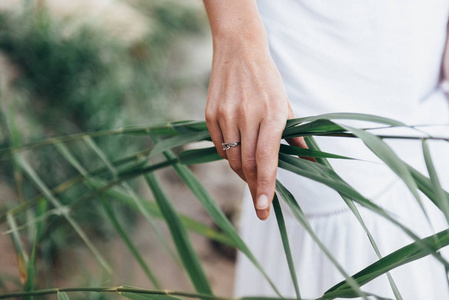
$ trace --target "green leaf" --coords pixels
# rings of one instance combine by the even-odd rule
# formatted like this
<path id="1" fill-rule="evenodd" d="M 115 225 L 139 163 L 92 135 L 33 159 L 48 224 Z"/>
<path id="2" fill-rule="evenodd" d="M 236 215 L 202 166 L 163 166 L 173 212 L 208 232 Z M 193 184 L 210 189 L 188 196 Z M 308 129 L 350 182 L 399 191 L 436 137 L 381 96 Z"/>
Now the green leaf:
<path id="1" fill-rule="evenodd" d="M 340 273 L 344 276 L 348 283 L 358 296 L 360 296 L 367 300 L 366 295 L 360 290 L 360 286 L 350 276 L 343 268 L 315 233 L 307 219 L 293 195 L 277 180 L 276 183 L 276 189 L 288 206 L 295 217 L 314 241 L 328 258 L 335 266 Z"/>
<path id="2" fill-rule="evenodd" d="M 359 272 L 352 276 L 360 285 L 363 285 L 383 274 L 393 269 L 421 258 L 433 253 L 446 246 L 449 245 L 449 230 L 445 230 L 423 239 L 419 242 L 414 242 L 397 250 L 365 268 Z M 338 293 L 343 293 L 347 292 L 348 286 L 346 282 L 342 281 L 326 291 L 325 295 L 334 292 L 335 297 L 341 297 Z M 428 248 L 423 248 L 420 244 L 427 244 Z"/>
<path id="3" fill-rule="evenodd" d="M 374 115 L 369 114 L 353 113 L 327 113 L 329 114 L 324 114 L 288 120 L 287 127 L 295 126 L 300 123 L 307 122 L 312 122 L 318 120 L 332 120 L 339 119 L 354 120 L 371 122 L 375 123 L 384 124 L 392 126 L 408 126 L 401 122 L 392 119 Z"/>
<path id="4" fill-rule="evenodd" d="M 60 300 L 70 300 L 70 299 L 67 294 L 68 293 L 62 292 L 58 292 L 57 295 L 57 299 Z"/>
<path id="5" fill-rule="evenodd" d="M 438 201 L 437 196 L 434 189 L 433 188 L 433 184 L 431 180 L 415 169 L 412 166 L 408 165 L 407 166 L 420 191 L 424 193 L 440 210 L 444 209 L 441 205 L 440 201 Z M 445 197 L 445 201 L 449 201 L 449 194 L 447 191 L 443 190 L 442 191 Z"/>
<path id="6" fill-rule="evenodd" d="M 152 192 L 168 226 L 180 257 L 186 272 L 198 293 L 213 294 L 196 253 L 193 248 L 186 231 L 173 207 L 154 174 L 155 173 L 147 173 L 145 178 Z"/>
<path id="7" fill-rule="evenodd" d="M 435 194 L 435 202 L 439 203 L 439 206 L 445 216 L 447 221 L 449 222 L 449 199 L 446 198 L 445 192 L 442 187 L 439 180 L 438 176 L 431 157 L 429 148 L 426 140 L 424 138 L 422 142 L 423 153 L 425 160 L 426 165 L 430 176 L 430 182 L 431 180 L 433 190 Z"/>
<path id="8" fill-rule="evenodd" d="M 343 156 L 325 152 L 308 149 L 292 146 L 281 144 L 280 148 L 280 152 L 284 154 L 301 156 L 302 157 L 324 158 L 328 158 L 347 159 L 354 160 L 356 159 L 344 156 Z"/>
<path id="9" fill-rule="evenodd" d="M 351 199 L 346 196 L 339 193 L 342 198 L 356 218 L 364 231 L 366 233 L 369 240 L 375 252 L 379 259 L 383 257 L 382 256 L 376 242 L 373 237 L 371 233 L 367 227 L 357 207 Z M 390 285 L 395 296 L 397 300 L 401 300 L 403 299 L 397 287 L 397 286 L 390 273 L 386 273 Z M 305 138 L 307 146 L 311 149 L 316 151 L 320 151 L 319 146 L 313 137 L 309 136 Z M 317 158 L 317 163 L 321 164 L 333 170 L 331 165 L 326 158 Z"/>
<path id="10" fill-rule="evenodd" d="M 287 260 L 290 273 L 295 291 L 297 299 L 301 300 L 300 289 L 299 290 L 298 280 L 296 275 L 296 271 L 293 260 L 290 247 L 287 231 L 280 204 L 276 195 L 275 195 L 272 203 L 274 210 L 277 222 L 281 236 L 282 241 L 285 255 Z"/>
<path id="11" fill-rule="evenodd" d="M 56 208 L 61 209 L 62 215 L 68 222 L 92 252 L 99 262 L 107 272 L 112 273 L 112 269 L 101 254 L 101 253 L 94 245 L 90 240 L 76 221 L 72 218 L 67 210 L 63 209 L 63 206 L 59 200 L 54 196 L 50 190 L 31 167 L 25 159 L 23 159 L 22 155 L 17 155 L 16 160 L 21 167 L 33 182 L 34 184 L 42 193 L 52 204 Z"/>
<path id="12" fill-rule="evenodd" d="M 394 152 L 383 140 L 376 136 L 368 132 L 348 126 L 343 125 L 341 126 L 349 130 L 362 140 L 368 148 L 386 164 L 393 172 L 397 174 L 400 179 L 404 182 L 415 198 L 418 202 L 422 210 L 430 222 L 429 218 L 418 193 L 418 187 L 405 163 L 397 156 Z"/>
<path id="13" fill-rule="evenodd" d="M 17 257 L 18 261 L 18 265 L 20 280 L 22 283 L 27 281 L 27 268 L 29 261 L 28 255 L 24 248 L 21 238 L 18 232 L 16 223 L 15 219 L 12 215 L 8 213 L 6 217 L 7 217 L 7 221 L 12 233 L 11 238 Z"/>
<path id="14" fill-rule="evenodd" d="M 124 293 L 120 293 L 120 295 L 131 300 L 178 300 L 182 298 L 164 295 L 158 295 L 150 294 L 152 295 L 146 294 L 138 293 L 122 292 Z"/>
<path id="15" fill-rule="evenodd" d="M 275 292 L 280 296 L 279 292 L 272 281 L 263 269 L 261 265 L 254 256 L 239 235 L 231 223 L 214 200 L 192 172 L 187 166 L 179 164 L 172 165 L 176 172 L 200 202 L 204 208 L 220 229 L 222 229 L 233 242 L 236 247 L 245 254 L 248 258 L 266 279 Z M 165 151 L 164 154 L 168 160 L 172 160 L 177 156 L 171 151 Z M 157 141 L 157 137 L 152 136 L 153 139 Z"/>
<path id="16" fill-rule="evenodd" d="M 117 219 L 113 211 L 108 202 L 104 199 L 103 195 L 100 195 L 101 200 L 107 216 L 131 253 L 134 257 L 146 275 L 156 288 L 160 288 L 160 285 L 156 277 L 142 257 L 132 242 L 130 238 Z M 84 168 L 80 164 L 75 158 L 70 151 L 65 145 L 61 143 L 54 144 L 58 150 L 63 156 L 73 167 L 77 169 L 80 174 L 85 177 L 88 186 L 93 189 L 95 188 L 95 184 L 92 179 Z M 105 163 L 108 168 L 114 168 L 109 162 L 104 154 L 98 149 L 94 143 L 90 138 L 86 138 L 87 143 L 98 152 L 99 156 L 104 160 L 106 160 Z M 115 169 L 110 170 L 116 175 L 115 174 Z M 129 187 L 124 183 L 125 187 Z"/>
<path id="17" fill-rule="evenodd" d="M 189 143 L 201 141 L 211 136 L 208 131 L 201 131 L 197 132 L 186 133 L 182 135 L 176 136 L 159 141 L 150 153 L 150 157 L 154 156 L 163 152 L 170 149 L 188 144 Z"/>
<path id="18" fill-rule="evenodd" d="M 34 287 L 35 279 L 35 266 L 36 252 L 37 236 L 37 232 L 36 232 L 34 240 L 32 247 L 31 254 L 30 258 L 28 262 L 27 275 L 27 280 L 25 284 L 25 291 L 29 292 L 33 291 Z M 27 300 L 31 300 L 34 298 L 31 296 L 24 298 Z"/>
<path id="19" fill-rule="evenodd" d="M 384 210 L 365 198 L 347 184 L 332 171 L 323 169 L 312 171 L 315 169 L 320 169 L 325 167 L 309 161 L 295 158 L 280 154 L 279 166 L 294 172 L 298 174 L 325 184 L 362 205 L 370 209 L 389 220 L 400 228 L 416 242 L 423 250 L 427 251 L 440 261 L 445 267 L 449 266 L 448 262 L 438 253 L 433 251 L 432 250 L 427 243 L 422 242 L 420 238 L 405 226 L 385 212 Z"/>
<path id="20" fill-rule="evenodd" d="M 178 157 L 181 164 L 188 165 L 204 163 L 220 160 L 222 159 L 218 154 L 215 147 L 211 147 L 209 148 L 197 149 L 187 150 L 180 153 Z"/>
<path id="21" fill-rule="evenodd" d="M 305 134 L 325 132 L 343 132 L 346 130 L 339 125 L 333 122 L 328 120 L 321 119 L 299 125 L 293 127 L 289 127 L 284 130 L 282 137 L 286 139 L 293 137 L 305 135 Z"/>

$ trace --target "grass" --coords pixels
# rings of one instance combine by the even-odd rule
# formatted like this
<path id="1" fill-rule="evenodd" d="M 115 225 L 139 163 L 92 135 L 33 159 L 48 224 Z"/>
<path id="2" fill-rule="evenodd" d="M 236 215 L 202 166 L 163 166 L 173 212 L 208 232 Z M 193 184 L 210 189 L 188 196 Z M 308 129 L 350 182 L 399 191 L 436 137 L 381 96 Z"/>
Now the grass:
<path id="1" fill-rule="evenodd" d="M 187 232 L 192 231 L 232 246 L 244 253 L 271 282 L 263 270 L 263 264 L 259 263 L 221 210 L 188 166 L 221 160 L 212 146 L 191 150 L 182 150 L 184 145 L 211 140 L 204 122 L 183 121 L 56 137 L 23 145 L 17 144 L 0 150 L 1 159 L 15 161 L 17 170 L 24 175 L 22 184 L 33 185 L 38 192 L 28 198 L 26 194 L 22 202 L 18 200 L 0 213 L 0 221 L 10 228 L 8 232 L 15 243 L 17 254 L 22 262 L 21 270 L 24 282 L 23 291 L 0 294 L 0 299 L 38 295 L 57 294 L 59 299 L 67 299 L 75 292 L 115 293 L 129 299 L 183 299 L 187 298 L 224 299 L 214 294 Z M 339 119 L 363 120 L 387 127 L 405 127 L 402 123 L 374 116 L 358 114 L 331 114 L 291 120 L 284 131 L 284 137 L 305 136 L 310 150 L 287 146 L 281 146 L 278 166 L 324 184 L 338 191 L 366 232 L 370 236 L 355 203 L 375 212 L 397 226 L 412 238 L 414 242 L 382 257 L 377 250 L 379 260 L 355 274 L 348 274 L 318 238 L 292 194 L 278 181 L 277 190 L 298 221 L 335 265 L 346 279 L 326 291 L 320 299 L 326 299 L 362 297 L 366 299 L 371 295 L 363 291 L 363 285 L 399 266 L 430 255 L 434 256 L 446 267 L 448 263 L 438 251 L 449 244 L 449 229 L 425 238 L 420 238 L 391 214 L 366 198 L 341 178 L 332 168 L 326 159 L 353 159 L 334 153 L 321 152 L 312 136 L 332 136 L 336 138 L 358 138 L 398 176 L 414 194 L 421 190 L 449 219 L 448 210 L 449 193 L 442 188 L 434 166 L 436 159 L 431 157 L 427 144 L 428 140 L 438 139 L 448 142 L 447 137 L 407 136 L 398 137 L 421 140 L 425 159 L 430 176 L 423 175 L 397 157 L 384 140 L 395 137 L 373 135 L 368 129 L 350 127 L 339 123 Z M 101 266 L 109 272 L 113 272 L 106 258 L 96 248 L 95 242 L 77 224 L 75 211 L 88 203 L 95 200 L 105 211 L 105 216 L 130 250 L 130 259 L 135 259 L 157 289 L 151 290 L 123 287 L 81 287 L 49 289 L 32 278 L 40 275 L 34 264 L 39 261 L 39 250 L 46 237 L 27 239 L 24 229 L 39 227 L 37 235 L 55 224 L 49 221 L 57 220 L 59 225 L 68 224 L 84 243 Z M 157 272 L 153 272 L 135 246 L 130 232 L 123 228 L 110 205 L 115 202 L 119 202 L 148 220 L 161 219 L 168 225 L 175 252 L 172 259 L 181 261 L 181 268 L 189 277 L 195 293 L 161 291 L 159 287 Z M 197 198 L 221 232 L 182 215 L 173 205 L 157 178 L 156 171 L 165 168 L 173 168 L 180 178 Z M 53 147 L 62 154 L 59 158 L 61 162 L 72 166 L 78 171 L 77 175 L 54 187 L 48 186 L 28 161 L 29 154 L 43 147 Z M 131 135 L 140 138 L 153 140 L 154 146 L 131 155 L 119 156 L 109 160 L 95 141 L 98 137 L 116 139 Z M 296 283 L 296 276 L 282 211 L 276 198 L 274 207 L 292 280 Z M 80 164 L 71 146 L 75 141 L 85 143 L 91 151 L 95 153 L 101 167 L 93 168 Z M 155 203 L 144 199 L 127 182 L 140 177 L 144 177 L 153 194 Z M 89 187 L 81 197 L 67 199 L 64 204 L 60 201 L 70 189 L 79 185 Z M 393 279 L 389 276 L 390 284 L 396 299 L 402 299 Z M 317 163 L 298 158 L 298 156 L 315 157 Z M 295 284 L 297 299 L 301 299 L 300 286 Z M 26 221 L 25 214 L 32 212 L 33 219 Z M 377 243 L 371 238 L 373 249 L 377 249 Z M 32 247 L 23 246 L 23 240 Z M 420 195 L 414 199 L 419 203 Z"/>

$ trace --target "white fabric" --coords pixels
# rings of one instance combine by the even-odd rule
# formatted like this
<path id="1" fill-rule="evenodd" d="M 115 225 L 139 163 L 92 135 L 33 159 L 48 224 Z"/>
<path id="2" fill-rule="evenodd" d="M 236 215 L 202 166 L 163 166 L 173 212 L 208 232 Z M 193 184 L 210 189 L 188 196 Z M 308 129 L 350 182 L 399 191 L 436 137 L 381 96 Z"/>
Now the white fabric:
<path id="1" fill-rule="evenodd" d="M 447 98 L 439 87 L 442 54 L 444 49 L 449 9 L 449 0 L 370 0 L 366 1 L 338 0 L 329 1 L 315 0 L 257 0 L 259 10 L 267 31 L 272 56 L 282 75 L 292 107 L 298 117 L 334 112 L 355 112 L 379 115 L 412 124 L 433 124 L 444 125 L 424 128 L 435 135 L 449 136 L 449 110 Z M 348 272 L 352 274 L 376 260 L 376 256 L 362 228 L 337 193 L 322 185 L 280 169 L 277 177 L 294 195 L 318 235 Z M 423 237 L 448 227 L 446 223 L 432 204 L 426 203 L 432 219 L 432 227 L 427 223 L 422 212 L 402 182 L 385 166 L 370 162 L 331 160 L 333 167 L 342 177 L 365 196 L 391 211 L 416 233 Z M 299 225 L 287 208 L 283 206 L 302 294 L 306 298 L 319 297 L 326 290 L 343 278 Z M 249 193 L 245 200 L 241 225 L 242 235 L 286 297 L 295 295 L 285 260 L 274 215 L 267 223 L 256 220 Z M 405 299 L 449 299 L 448 289 L 441 266 L 430 257 L 393 271 L 393 277 Z M 409 238 L 386 220 L 360 207 L 367 225 L 381 248 L 383 256 L 411 242 Z M 274 295 L 270 287 L 247 259 L 239 255 L 235 295 Z M 374 161 L 380 161 L 357 139 L 318 138 L 321 150 Z M 425 174 L 426 170 L 419 141 L 389 140 L 388 142 L 400 157 Z M 449 190 L 449 142 L 431 142 L 431 151 L 438 163 L 438 171 L 444 187 Z M 394 297 L 384 276 L 362 288 L 382 296 Z M 405 133 L 395 131 L 383 133 Z"/>

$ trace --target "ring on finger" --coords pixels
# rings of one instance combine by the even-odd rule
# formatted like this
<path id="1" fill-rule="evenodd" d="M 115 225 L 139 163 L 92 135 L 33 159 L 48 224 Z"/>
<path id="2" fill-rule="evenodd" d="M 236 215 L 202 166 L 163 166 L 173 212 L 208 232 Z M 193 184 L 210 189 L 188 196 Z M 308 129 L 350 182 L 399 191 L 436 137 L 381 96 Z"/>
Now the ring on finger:
<path id="1" fill-rule="evenodd" d="M 241 142 L 233 142 L 231 143 L 222 143 L 223 149 L 225 151 L 229 150 L 231 147 L 235 147 L 241 144 Z"/>

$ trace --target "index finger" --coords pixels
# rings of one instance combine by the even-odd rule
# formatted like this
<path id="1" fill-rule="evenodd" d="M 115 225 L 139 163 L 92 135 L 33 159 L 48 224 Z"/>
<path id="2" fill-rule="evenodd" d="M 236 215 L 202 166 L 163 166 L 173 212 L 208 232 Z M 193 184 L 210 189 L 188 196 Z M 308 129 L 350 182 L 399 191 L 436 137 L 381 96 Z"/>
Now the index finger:
<path id="1" fill-rule="evenodd" d="M 285 122 L 267 121 L 262 122 L 260 126 L 256 152 L 257 176 L 257 193 L 255 206 L 257 215 L 259 219 L 264 220 L 268 218 L 270 210 L 270 205 L 274 196 L 277 170 L 278 164 L 278 155 L 280 147 L 280 143 Z"/>

